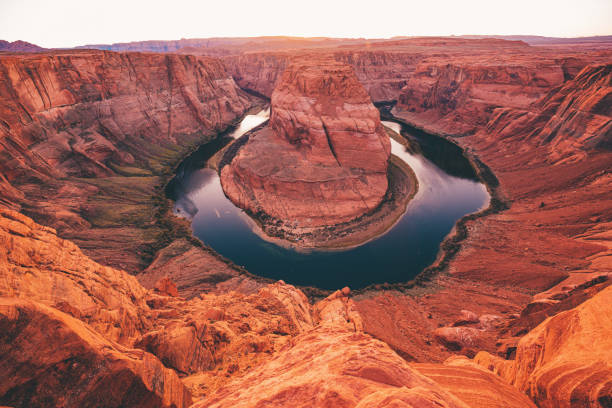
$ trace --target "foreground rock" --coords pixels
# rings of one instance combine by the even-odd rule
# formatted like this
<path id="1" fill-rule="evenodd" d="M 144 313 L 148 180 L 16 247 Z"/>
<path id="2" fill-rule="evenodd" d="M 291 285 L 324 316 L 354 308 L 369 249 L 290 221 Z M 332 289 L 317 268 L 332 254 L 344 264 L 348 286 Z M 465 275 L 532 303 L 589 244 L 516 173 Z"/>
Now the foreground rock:
<path id="1" fill-rule="evenodd" d="M 293 344 L 266 363 L 218 392 L 210 398 L 198 403 L 194 407 L 252 407 L 256 406 L 279 407 L 381 407 L 390 406 L 415 407 L 467 407 L 461 401 L 413 369 L 383 343 L 361 333 L 353 333 L 328 327 L 323 327 L 296 337 Z"/>
<path id="2" fill-rule="evenodd" d="M 363 333 L 363 320 L 350 296 L 350 288 L 344 288 L 313 305 L 300 290 L 281 282 L 265 286 L 252 295 L 233 292 L 222 294 L 202 294 L 189 300 L 177 296 L 172 281 L 166 277 L 158 280 L 157 293 L 142 288 L 135 279 L 122 271 L 102 266 L 89 259 L 73 244 L 57 237 L 54 232 L 13 211 L 1 211 L 0 220 L 0 273 L 0 403 L 12 406 L 58 406 L 185 407 L 193 398 L 201 406 L 254 406 L 259 403 L 305 406 L 382 406 L 394 402 L 416 407 L 427 406 L 466 407 L 457 397 L 417 372 L 385 344 Z M 485 407 L 496 399 L 484 395 L 480 405 L 467 404 L 472 407 Z M 487 385 L 494 388 L 499 383 L 498 379 Z M 518 392 L 512 399 L 520 399 Z"/>
<path id="3" fill-rule="evenodd" d="M 1 297 L 0 303 L 0 367 L 2 380 L 0 384 L 0 403 L 16 407 L 81 406 L 129 407 L 172 407 L 181 408 L 190 406 L 192 401 L 190 393 L 174 371 L 167 368 L 154 356 L 141 350 L 127 349 L 108 341 L 82 322 L 54 309 L 29 301 Z"/>
<path id="4" fill-rule="evenodd" d="M 504 360 L 483 352 L 478 354 L 475 359 L 480 364 L 492 370 L 527 394 L 541 407 L 608 407 L 612 402 L 612 339 L 612 320 L 609 311 L 612 306 L 612 287 L 608 287 L 593 297 L 574 309 L 560 313 L 548 319 L 526 335 L 519 341 L 514 361 Z"/>
<path id="5" fill-rule="evenodd" d="M 11 297 L 33 300 L 62 311 L 87 323 L 107 339 L 129 345 L 144 331 L 151 327 L 149 312 L 146 302 L 147 291 L 137 282 L 136 278 L 118 270 L 100 265 L 84 255 L 80 249 L 71 242 L 58 238 L 53 229 L 37 224 L 27 217 L 13 211 L 0 209 L 0 296 Z"/>
<path id="6" fill-rule="evenodd" d="M 291 224 L 296 228 L 328 226 L 350 221 L 376 208 L 382 201 L 387 191 L 387 169 L 390 152 L 390 143 L 380 122 L 378 112 L 372 104 L 368 95 L 356 78 L 351 68 L 328 59 L 313 61 L 298 61 L 288 67 L 273 94 L 270 126 L 251 136 L 229 164 L 221 170 L 221 179 L 224 190 L 233 202 L 254 214 Z"/>
<path id="7" fill-rule="evenodd" d="M 410 365 L 417 371 L 434 381 L 472 407 L 503 408 L 529 408 L 536 406 L 526 395 L 517 392 L 517 390 L 505 381 L 493 375 L 481 366 L 466 358 L 457 356 L 448 358 L 443 364 L 430 364 L 422 363 Z"/>

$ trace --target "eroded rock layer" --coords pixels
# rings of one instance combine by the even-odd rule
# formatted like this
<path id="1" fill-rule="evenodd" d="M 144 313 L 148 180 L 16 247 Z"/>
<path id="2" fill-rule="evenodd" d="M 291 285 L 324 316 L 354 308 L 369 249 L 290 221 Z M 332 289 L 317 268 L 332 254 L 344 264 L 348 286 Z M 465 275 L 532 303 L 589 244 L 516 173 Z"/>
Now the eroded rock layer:
<path id="1" fill-rule="evenodd" d="M 255 214 L 261 213 L 283 222 L 294 223 L 296 227 L 313 227 L 337 224 L 351 220 L 377 207 L 387 192 L 387 169 L 390 152 L 390 142 L 381 125 L 378 111 L 374 108 L 366 91 L 356 78 L 350 67 L 328 59 L 313 61 L 302 60 L 289 66 L 272 96 L 270 127 L 250 136 L 229 164 L 221 170 L 221 180 L 225 192 L 233 202 Z"/>
<path id="2" fill-rule="evenodd" d="M 525 392 L 541 407 L 608 407 L 612 401 L 612 355 L 609 351 L 612 347 L 610 334 L 612 330 L 612 320 L 609 311 L 612 301 L 612 287 L 608 287 L 576 308 L 562 312 L 548 319 L 519 340 L 514 361 L 503 360 L 484 352 L 478 354 L 475 359 L 480 364 L 494 371 L 521 390 Z"/>
<path id="3" fill-rule="evenodd" d="M 169 168 L 176 165 L 182 156 L 195 146 L 205 141 L 242 115 L 251 103 L 226 72 L 222 63 L 212 58 L 153 54 L 88 51 L 62 51 L 25 55 L 9 54 L 0 56 L 0 204 L 24 211 L 38 221 L 55 228 L 64 236 L 74 240 L 99 261 L 137 271 L 146 266 L 138 254 L 151 253 L 165 243 L 163 235 L 173 234 L 158 223 L 162 203 L 155 197 Z"/>

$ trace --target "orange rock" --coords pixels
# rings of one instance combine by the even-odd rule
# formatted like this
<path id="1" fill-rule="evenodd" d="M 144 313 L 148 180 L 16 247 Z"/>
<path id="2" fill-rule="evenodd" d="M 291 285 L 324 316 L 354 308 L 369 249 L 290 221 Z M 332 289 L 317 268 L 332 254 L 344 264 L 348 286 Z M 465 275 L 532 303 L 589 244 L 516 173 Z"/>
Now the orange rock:
<path id="1" fill-rule="evenodd" d="M 442 327 L 435 330 L 433 334 L 436 340 L 450 350 L 457 351 L 464 349 L 471 349 L 480 348 L 481 341 L 481 330 L 470 327 Z"/>
<path id="2" fill-rule="evenodd" d="M 535 404 L 523 393 L 477 364 L 463 356 L 455 356 L 448 359 L 442 364 L 411 364 L 418 372 L 426 376 L 460 399 L 472 408 L 535 408 Z"/>
<path id="3" fill-rule="evenodd" d="M 478 315 L 473 312 L 466 310 L 461 310 L 461 317 L 454 322 L 452 326 L 460 326 L 467 325 L 479 322 L 479 318 Z"/>
<path id="4" fill-rule="evenodd" d="M 275 355 L 266 363 L 253 369 L 249 373 L 221 389 L 211 396 L 195 404 L 194 407 L 248 407 L 264 405 L 268 407 L 363 407 L 382 406 L 430 407 L 468 407 L 464 403 L 413 369 L 402 359 L 390 350 L 388 346 L 362 333 L 352 333 L 336 327 L 324 326 L 296 337 L 290 346 Z"/>
<path id="5" fill-rule="evenodd" d="M 157 281 L 155 285 L 155 291 L 163 295 L 171 296 L 176 297 L 179 295 L 176 285 L 171 279 L 166 276 Z"/>
<path id="6" fill-rule="evenodd" d="M 491 369 L 521 390 L 525 392 L 541 407 L 606 407 L 612 399 L 612 335 L 612 318 L 609 312 L 612 302 L 612 287 L 608 287 L 576 308 L 562 312 L 548 319 L 527 334 L 519 341 L 514 361 L 503 360 L 482 352 L 476 356 L 475 361 L 487 368 Z"/>
<path id="7" fill-rule="evenodd" d="M 166 276 L 176 283 L 179 294 L 188 299 L 203 293 L 225 293 L 234 290 L 249 294 L 257 292 L 266 283 L 259 282 L 234 265 L 230 264 L 212 249 L 194 244 L 183 238 L 174 241 L 169 245 L 159 250 L 150 265 L 141 273 L 136 276 L 141 284 L 146 288 L 153 289 L 158 281 Z"/>
<path id="8" fill-rule="evenodd" d="M 168 369 L 154 356 L 141 350 L 128 349 L 108 341 L 80 321 L 44 305 L 25 300 L 1 297 L 0 305 L 0 403 L 15 406 L 95 406 L 118 407 L 188 407 L 191 403 L 191 395 L 173 370 Z"/>
<path id="9" fill-rule="evenodd" d="M 221 180 L 225 192 L 233 202 L 255 214 L 261 213 L 273 219 L 268 224 L 275 224 L 278 219 L 294 227 L 316 227 L 349 221 L 377 207 L 387 192 L 387 167 L 390 154 L 390 142 L 380 122 L 379 115 L 368 95 L 355 76 L 351 68 L 328 59 L 315 60 L 295 62 L 287 68 L 272 97 L 270 127 L 253 134 L 236 154 L 231 163 L 221 170 Z"/>
<path id="10" fill-rule="evenodd" d="M 28 218 L 18 213 L 0 208 L 0 267 L 2 278 L 0 282 L 0 296 L 6 296 L 30 299 L 58 309 L 86 322 L 108 339 L 129 345 L 144 331 L 151 326 L 149 308 L 146 302 L 147 292 L 134 277 L 122 271 L 103 266 L 86 257 L 77 246 L 71 242 L 58 238 L 52 229 L 38 225 Z"/>

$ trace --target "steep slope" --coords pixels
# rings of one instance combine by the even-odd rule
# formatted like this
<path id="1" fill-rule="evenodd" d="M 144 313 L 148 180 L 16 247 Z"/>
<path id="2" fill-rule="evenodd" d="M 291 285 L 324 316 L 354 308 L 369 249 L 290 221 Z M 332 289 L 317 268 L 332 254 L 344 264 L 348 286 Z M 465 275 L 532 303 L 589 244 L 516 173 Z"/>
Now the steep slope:
<path id="1" fill-rule="evenodd" d="M 476 63 L 470 59 L 465 60 L 455 59 L 450 63 L 443 61 L 421 62 L 399 96 L 397 110 L 403 112 L 403 117 L 420 127 L 433 127 L 438 132 L 455 135 L 472 134 L 487 123 L 491 110 L 497 107 L 525 108 L 546 94 L 548 90 L 561 84 L 565 79 L 560 65 L 528 60 L 521 63 L 515 59 L 502 60 L 498 57 L 493 58 L 489 57 L 487 61 L 480 60 Z"/>
<path id="2" fill-rule="evenodd" d="M 2 381 L 0 387 L 0 403 L 18 407 L 79 406 L 130 407 L 171 407 L 184 408 L 190 406 L 192 401 L 190 394 L 175 372 L 167 368 L 154 356 L 141 350 L 127 349 L 106 340 L 82 322 L 54 309 L 29 301 L 1 297 L 0 302 L 0 368 L 2 372 Z"/>
<path id="3" fill-rule="evenodd" d="M 237 87 L 218 60 L 203 57 L 90 51 L 72 52 L 65 51 L 31 55 L 0 55 L 0 203 L 21 210 L 79 243 L 95 259 L 136 271 L 144 267 L 156 249 L 167 242 L 172 227 L 159 222 L 164 213 L 163 204 L 155 197 L 168 170 L 195 146 L 208 140 L 242 115 L 252 103 Z M 123 252 L 127 242 L 131 247 L 133 255 Z M 148 254 L 149 259 L 135 256 L 137 252 Z"/>
<path id="4" fill-rule="evenodd" d="M 587 66 L 572 80 L 565 83 L 557 89 L 552 91 L 534 106 L 538 116 L 531 118 L 526 112 L 500 111 L 492 120 L 489 128 L 502 136 L 507 136 L 509 132 L 497 128 L 498 122 L 505 122 L 504 115 L 516 116 L 521 114 L 529 120 L 522 126 L 527 129 L 533 129 L 524 136 L 529 140 L 549 148 L 550 160 L 554 162 L 572 161 L 585 159 L 587 153 L 595 151 L 612 151 L 612 64 L 602 65 Z M 519 122 L 525 119 L 521 118 L 515 122 Z"/>
<path id="5" fill-rule="evenodd" d="M 194 405 L 194 407 L 253 407 L 257 406 L 278 407 L 383 407 L 390 406 L 413 407 L 468 407 L 464 403 L 413 369 L 383 343 L 361 333 L 353 333 L 324 326 L 294 338 L 294 344 L 245 376 L 222 389 L 212 397 Z"/>
<path id="6" fill-rule="evenodd" d="M 417 371 L 434 381 L 472 407 L 485 406 L 491 408 L 509 408 L 513 407 L 520 408 L 535 407 L 534 403 L 526 395 L 516 392 L 515 388 L 500 378 L 491 377 L 491 373 L 471 360 L 464 357 L 455 356 L 449 358 L 442 364 L 429 364 L 423 363 L 411 364 Z"/>

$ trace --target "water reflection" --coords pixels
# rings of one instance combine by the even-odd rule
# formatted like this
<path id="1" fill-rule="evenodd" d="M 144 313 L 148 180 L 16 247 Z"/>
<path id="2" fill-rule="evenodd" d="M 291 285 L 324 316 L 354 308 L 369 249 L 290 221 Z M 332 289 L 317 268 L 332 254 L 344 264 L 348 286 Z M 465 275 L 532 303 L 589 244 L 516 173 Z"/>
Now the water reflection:
<path id="1" fill-rule="evenodd" d="M 420 188 L 401 219 L 384 235 L 359 247 L 337 252 L 316 251 L 304 253 L 277 246 L 261 238 L 252 231 L 246 215 L 225 197 L 216 172 L 203 167 L 207 159 L 220 147 L 214 146 L 191 160 L 186 160 L 169 186 L 168 194 L 176 201 L 175 212 L 191 219 L 194 234 L 218 252 L 253 273 L 275 279 L 282 279 L 293 284 L 335 289 L 347 285 L 355 289 L 382 282 L 400 282 L 409 280 L 434 261 L 440 244 L 458 219 L 487 205 L 489 197 L 484 185 L 475 180 L 472 169 L 457 147 L 443 140 L 435 138 L 427 139 L 423 135 L 406 133 L 397 123 L 383 122 L 386 126 L 405 135 L 411 142 L 408 148 L 392 139 L 392 152 L 406 162 L 415 172 Z M 227 139 L 238 137 L 267 119 L 270 111 L 263 111 L 256 115 L 248 115 L 234 131 L 227 135 Z M 222 147 L 227 141 L 218 143 Z"/>

